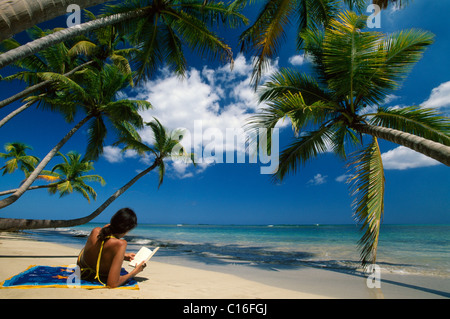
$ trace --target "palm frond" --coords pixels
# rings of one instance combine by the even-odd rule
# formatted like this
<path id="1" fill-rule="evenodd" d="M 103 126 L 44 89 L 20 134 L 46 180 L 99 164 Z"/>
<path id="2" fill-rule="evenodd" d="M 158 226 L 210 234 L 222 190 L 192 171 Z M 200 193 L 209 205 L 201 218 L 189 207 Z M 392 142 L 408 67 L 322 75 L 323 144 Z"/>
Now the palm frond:
<path id="1" fill-rule="evenodd" d="M 302 1 L 297 1 L 298 5 L 297 11 L 299 12 L 298 21 L 298 34 L 300 34 L 305 30 L 310 30 L 314 32 L 328 26 L 331 20 L 336 16 L 337 12 L 340 8 L 340 0 L 322 0 L 318 1 L 314 0 L 300 0 Z M 297 46 L 298 50 L 301 50 L 303 43 L 303 37 L 297 37 Z"/>
<path id="2" fill-rule="evenodd" d="M 393 33 L 386 37 L 381 44 L 380 48 L 386 55 L 383 68 L 380 68 L 381 74 L 380 76 L 388 77 L 392 82 L 394 87 L 399 86 L 398 82 L 404 79 L 413 66 L 419 61 L 427 47 L 433 43 L 434 36 L 431 32 L 413 29 L 409 29 Z"/>
<path id="3" fill-rule="evenodd" d="M 356 96 L 368 96 L 367 91 L 367 80 L 382 64 L 384 55 L 378 49 L 380 38 L 379 33 L 374 31 L 366 32 L 360 30 L 365 27 L 366 17 L 357 15 L 353 12 L 345 11 L 338 15 L 337 19 L 331 21 L 330 26 L 326 31 L 323 44 L 322 61 L 325 70 L 326 78 L 329 87 L 341 99 L 345 99 L 353 112 L 356 112 Z M 368 97 L 374 99 L 373 94 Z"/>
<path id="4" fill-rule="evenodd" d="M 80 180 L 84 182 L 86 181 L 89 182 L 97 182 L 101 184 L 102 186 L 106 185 L 106 182 L 103 177 L 102 177 L 98 175 L 83 175 L 78 178 L 78 180 Z"/>
<path id="5" fill-rule="evenodd" d="M 257 18 L 254 24 L 244 31 L 240 37 L 241 50 L 255 55 L 256 57 L 254 68 L 252 75 L 252 80 L 256 88 L 268 64 L 268 59 L 276 56 L 278 47 L 280 47 L 281 41 L 285 40 L 285 28 L 291 24 L 292 15 L 295 11 L 294 1 L 282 0 L 269 0 L 266 4 Z"/>
<path id="6" fill-rule="evenodd" d="M 215 27 L 223 24 L 229 28 L 236 28 L 244 24 L 248 24 L 248 18 L 240 12 L 243 10 L 244 5 L 238 1 L 234 1 L 228 4 L 222 2 L 210 1 L 196 1 L 191 0 L 189 1 L 180 1 L 172 5 L 172 8 L 186 12 L 186 13 L 195 17 L 210 26 Z"/>
<path id="7" fill-rule="evenodd" d="M 92 42 L 88 40 L 84 40 L 78 42 L 67 52 L 69 56 L 84 55 L 88 56 L 92 56 L 94 55 L 97 48 L 97 45 Z"/>
<path id="8" fill-rule="evenodd" d="M 79 84 L 75 81 L 70 78 L 58 73 L 50 72 L 43 72 L 38 75 L 45 80 L 52 81 L 56 89 L 60 90 L 64 90 L 67 92 L 73 92 L 73 94 L 76 94 L 80 97 L 78 98 L 83 100 L 88 98 L 88 95 L 85 89 Z"/>
<path id="9" fill-rule="evenodd" d="M 128 59 L 121 55 L 114 53 L 112 54 L 111 54 L 110 58 L 114 65 L 125 75 L 129 77 L 129 83 L 132 88 L 134 86 L 133 77 L 132 78 L 133 72 L 129 63 Z"/>
<path id="10" fill-rule="evenodd" d="M 159 178 L 158 189 L 162 185 L 165 173 L 165 167 L 164 160 L 163 162 L 162 160 L 158 166 L 158 174 Z"/>
<path id="11" fill-rule="evenodd" d="M 349 180 L 351 193 L 354 198 L 353 205 L 355 219 L 361 226 L 361 231 L 364 233 L 359 241 L 361 261 L 364 268 L 369 264 L 375 263 L 380 230 L 384 209 L 384 198 L 385 180 L 383 166 L 380 149 L 376 138 L 374 137 L 371 143 L 365 148 L 355 153 L 349 164 L 351 174 L 352 178 Z"/>
<path id="12" fill-rule="evenodd" d="M 288 174 L 295 174 L 300 166 L 304 165 L 308 161 L 315 158 L 328 151 L 328 148 L 331 142 L 333 131 L 330 127 L 324 126 L 315 131 L 307 132 L 298 137 L 294 142 L 281 152 L 279 162 L 279 167 L 278 171 L 274 177 L 275 177 L 281 180 Z"/>
<path id="13" fill-rule="evenodd" d="M 440 143 L 447 145 L 450 145 L 450 118 L 445 116 L 434 109 L 430 108 L 423 108 L 416 106 L 410 106 L 412 107 L 399 108 L 401 109 L 380 107 L 371 120 L 371 124 L 391 128 L 409 133 L 415 135 Z"/>
<path id="14" fill-rule="evenodd" d="M 333 102 L 333 97 L 319 85 L 316 78 L 308 74 L 299 72 L 288 68 L 283 68 L 271 76 L 269 80 L 265 83 L 264 83 L 259 91 L 259 98 L 260 102 L 277 99 L 288 93 L 301 93 L 306 103 L 311 104 L 318 101 Z"/>
<path id="15" fill-rule="evenodd" d="M 51 175 L 52 174 L 51 172 L 45 173 L 43 170 L 39 176 L 35 179 L 39 180 L 43 180 L 47 182 L 53 183 L 56 182 L 60 180 L 60 178 L 57 174 Z"/>
<path id="16" fill-rule="evenodd" d="M 208 56 L 214 59 L 218 57 L 221 61 L 232 62 L 233 60 L 233 55 L 230 47 L 211 31 L 205 23 L 191 15 L 186 14 L 182 11 L 178 11 L 169 9 L 169 10 L 163 12 L 168 18 L 172 20 L 170 24 L 175 31 L 180 35 L 186 45 L 192 50 L 197 52 L 202 57 Z"/>
<path id="17" fill-rule="evenodd" d="M 162 30 L 163 36 L 162 36 L 164 44 L 164 54 L 166 62 L 171 71 L 183 77 L 187 68 L 187 62 L 184 55 L 182 48 L 182 41 L 178 36 L 168 22 L 161 28 Z"/>
<path id="18" fill-rule="evenodd" d="M 94 160 L 98 159 L 103 152 L 104 140 L 106 135 L 107 129 L 102 117 L 97 117 L 92 119 L 89 127 L 88 133 L 88 144 L 86 150 L 85 158 L 90 160 Z"/>

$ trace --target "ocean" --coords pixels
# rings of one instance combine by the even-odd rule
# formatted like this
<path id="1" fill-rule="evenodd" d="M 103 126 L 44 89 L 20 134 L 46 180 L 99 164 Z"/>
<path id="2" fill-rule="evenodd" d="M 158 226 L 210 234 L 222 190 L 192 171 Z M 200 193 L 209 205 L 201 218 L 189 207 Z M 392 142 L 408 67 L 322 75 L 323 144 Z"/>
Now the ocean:
<path id="1" fill-rule="evenodd" d="M 136 251 L 142 246 L 154 247 L 159 246 L 158 256 L 186 258 L 209 264 L 242 264 L 254 267 L 267 267 L 282 269 L 301 267 L 329 268 L 352 272 L 360 269 L 358 243 L 361 234 L 357 225 L 155 225 L 143 224 L 132 230 L 125 238 L 128 242 L 128 251 Z M 401 274 L 411 274 L 450 277 L 450 225 L 382 225 L 377 256 L 377 264 L 382 271 Z M 103 224 L 90 223 L 85 225 L 69 228 L 35 230 L 24 232 L 36 239 L 83 247 L 87 237 L 92 229 Z"/>

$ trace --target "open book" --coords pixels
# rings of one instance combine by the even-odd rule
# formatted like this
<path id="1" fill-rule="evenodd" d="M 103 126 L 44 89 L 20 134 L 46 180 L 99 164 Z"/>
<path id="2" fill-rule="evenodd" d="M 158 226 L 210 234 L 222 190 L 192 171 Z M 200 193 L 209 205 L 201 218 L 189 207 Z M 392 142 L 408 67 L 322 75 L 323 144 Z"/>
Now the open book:
<path id="1" fill-rule="evenodd" d="M 156 253 L 159 248 L 160 247 L 157 247 L 153 250 L 148 249 L 150 248 L 142 247 L 135 256 L 133 260 L 131 262 L 130 260 L 129 266 L 136 267 L 136 265 L 138 265 L 143 261 L 148 262 L 152 256 Z"/>

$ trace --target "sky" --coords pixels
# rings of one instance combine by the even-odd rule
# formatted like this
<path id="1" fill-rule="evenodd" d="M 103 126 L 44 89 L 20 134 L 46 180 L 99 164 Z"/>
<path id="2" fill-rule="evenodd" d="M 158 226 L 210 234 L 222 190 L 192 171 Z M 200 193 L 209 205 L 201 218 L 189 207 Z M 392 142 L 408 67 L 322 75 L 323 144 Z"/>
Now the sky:
<path id="1" fill-rule="evenodd" d="M 184 128 L 187 134 L 183 143 L 194 150 L 203 150 L 203 162 L 194 167 L 181 162 L 167 162 L 167 171 L 162 185 L 158 190 L 158 175 L 154 171 L 142 178 L 103 212 L 94 222 L 107 222 L 118 209 L 128 206 L 136 211 L 139 223 L 169 224 L 354 224 L 348 185 L 346 181 L 347 171 L 345 161 L 327 153 L 299 168 L 297 174 L 288 176 L 281 182 L 273 180 L 271 175 L 266 173 L 271 163 L 260 157 L 250 158 L 241 145 L 227 138 L 227 133 L 238 132 L 247 118 L 264 105 L 259 104 L 249 81 L 252 69 L 251 56 L 241 54 L 237 41 L 243 28 L 220 34 L 233 49 L 235 63 L 233 69 L 227 64 L 200 58 L 191 53 L 187 54 L 189 68 L 183 81 L 162 66 L 153 78 L 139 86 L 121 93 L 122 97 L 150 100 L 154 108 L 142 113 L 144 120 L 149 121 L 156 116 L 168 129 Z M 450 108 L 450 32 L 446 23 L 450 9 L 450 1 L 438 1 L 412 0 L 404 9 L 391 7 L 379 14 L 380 27 L 373 30 L 386 33 L 412 28 L 427 30 L 435 34 L 435 40 L 398 90 L 392 92 L 386 99 L 384 105 L 398 108 L 413 105 L 435 108 L 448 115 Z M 450 224 L 450 170 L 446 166 L 404 147 L 380 140 L 386 180 L 384 224 Z M 97 200 L 89 203 L 79 194 L 62 197 L 48 194 L 46 190 L 27 191 L 16 203 L 0 211 L 0 217 L 50 219 L 68 219 L 82 217 L 91 213 L 119 188 L 151 164 L 151 159 L 139 156 L 129 151 L 122 153 L 120 148 L 113 146 L 116 137 L 110 133 L 106 140 L 104 153 L 95 164 L 94 174 L 102 175 L 107 185 L 91 183 L 97 193 Z M 16 117 L 0 129 L 0 148 L 8 142 L 19 141 L 34 147 L 30 154 L 43 158 L 74 124 L 65 123 L 61 115 L 32 108 Z M 310 71 L 310 62 L 296 49 L 294 25 L 290 30 L 276 57 L 272 61 L 265 77 L 286 66 L 306 73 Z M 74 149 L 83 154 L 86 146 L 87 127 L 78 131 L 62 149 L 63 154 Z M 24 176 L 18 172 L 0 177 L 0 190 L 17 188 Z M 293 132 L 288 122 L 278 124 L 280 151 L 293 140 Z M 2 83 L 0 85 L 0 99 L 4 99 L 24 88 L 20 82 Z M 66 18 L 62 17 L 39 26 L 46 29 L 64 25 Z M 0 110 L 1 118 L 22 104 L 16 102 Z M 252 20 L 257 12 L 257 6 L 252 6 L 245 12 Z M 151 143 L 151 135 L 147 129 L 140 133 L 144 141 Z M 236 152 L 234 164 L 225 156 L 227 152 Z M 0 73 L 5 76 L 15 70 L 5 67 Z M 23 33 L 15 36 L 20 41 L 27 41 Z M 49 163 L 48 169 L 59 163 L 56 159 Z M 208 161 L 208 155 L 216 155 L 215 162 Z M 237 163 L 238 155 L 243 155 L 244 159 Z"/>

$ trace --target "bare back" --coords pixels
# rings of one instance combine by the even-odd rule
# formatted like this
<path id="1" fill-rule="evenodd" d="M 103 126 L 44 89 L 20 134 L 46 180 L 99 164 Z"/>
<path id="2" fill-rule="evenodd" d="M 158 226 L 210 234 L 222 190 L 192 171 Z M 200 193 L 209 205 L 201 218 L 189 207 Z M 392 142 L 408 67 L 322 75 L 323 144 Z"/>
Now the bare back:
<path id="1" fill-rule="evenodd" d="M 123 261 L 125 248 L 126 248 L 126 241 L 112 237 L 106 240 L 105 240 L 102 251 L 100 259 L 100 268 L 99 270 L 100 274 L 109 275 L 112 268 L 116 268 L 117 267 L 112 267 L 114 259 Z M 98 236 L 102 227 L 98 227 L 93 229 L 86 243 L 83 253 L 82 257 L 84 261 L 87 265 L 93 269 L 96 269 L 98 259 L 102 242 L 98 237 Z M 119 258 L 118 254 L 122 254 Z M 120 268 L 119 271 L 120 274 Z"/>

